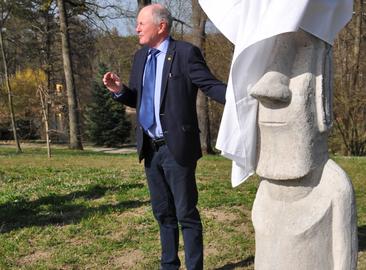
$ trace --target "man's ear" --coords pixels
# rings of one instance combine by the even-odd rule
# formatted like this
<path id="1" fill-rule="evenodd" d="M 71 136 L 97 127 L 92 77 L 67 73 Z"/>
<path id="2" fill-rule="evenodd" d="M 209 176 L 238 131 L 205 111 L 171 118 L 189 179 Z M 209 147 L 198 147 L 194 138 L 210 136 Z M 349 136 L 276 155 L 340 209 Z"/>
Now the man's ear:
<path id="1" fill-rule="evenodd" d="M 163 21 L 162 20 L 159 24 L 159 28 L 158 33 L 161 34 L 165 32 L 167 32 L 167 23 Z"/>

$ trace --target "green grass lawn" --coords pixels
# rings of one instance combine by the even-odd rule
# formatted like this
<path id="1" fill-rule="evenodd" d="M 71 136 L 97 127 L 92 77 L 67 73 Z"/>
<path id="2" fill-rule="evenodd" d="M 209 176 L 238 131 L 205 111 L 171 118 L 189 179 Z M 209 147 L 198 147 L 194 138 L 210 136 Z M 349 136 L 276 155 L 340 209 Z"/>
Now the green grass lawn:
<path id="1" fill-rule="evenodd" d="M 104 154 L 85 151 L 81 152 L 57 149 L 53 151 L 55 157 L 47 159 L 45 149 L 25 149 L 25 153 L 17 155 L 12 148 L 0 147 L 0 269 L 158 269 L 160 249 L 158 229 L 149 204 L 149 197 L 142 165 L 138 163 L 136 154 Z M 199 161 L 197 172 L 197 181 L 200 194 L 199 207 L 204 225 L 205 259 L 205 269 L 253 269 L 254 251 L 254 232 L 251 222 L 251 208 L 259 181 L 254 177 L 233 190 L 230 181 L 231 162 L 219 156 L 207 156 Z M 335 157 L 336 162 L 342 166 L 352 179 L 355 187 L 358 213 L 359 243 L 359 269 L 366 269 L 366 198 L 365 194 L 366 158 L 349 158 Z M 181 251 L 181 258 L 184 263 L 184 255 Z"/>

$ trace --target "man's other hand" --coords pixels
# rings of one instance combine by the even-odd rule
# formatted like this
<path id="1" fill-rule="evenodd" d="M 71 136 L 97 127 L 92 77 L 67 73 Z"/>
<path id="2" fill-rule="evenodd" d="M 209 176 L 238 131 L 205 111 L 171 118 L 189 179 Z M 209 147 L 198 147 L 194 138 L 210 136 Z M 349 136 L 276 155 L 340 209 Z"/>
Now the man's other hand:
<path id="1" fill-rule="evenodd" d="M 122 83 L 119 77 L 115 74 L 111 72 L 107 72 L 103 77 L 103 82 L 107 89 L 112 92 L 116 94 L 120 93 L 122 89 Z"/>

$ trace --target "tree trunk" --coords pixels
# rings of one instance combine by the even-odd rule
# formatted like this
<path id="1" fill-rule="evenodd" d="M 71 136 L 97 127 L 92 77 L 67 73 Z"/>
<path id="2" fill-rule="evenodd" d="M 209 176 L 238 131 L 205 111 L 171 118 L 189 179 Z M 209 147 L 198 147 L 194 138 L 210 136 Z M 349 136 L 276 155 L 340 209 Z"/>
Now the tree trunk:
<path id="1" fill-rule="evenodd" d="M 151 4 L 151 0 L 137 0 L 138 6 L 138 10 L 141 10 L 143 7 Z"/>
<path id="2" fill-rule="evenodd" d="M 42 39 L 43 47 L 41 56 L 41 66 L 42 66 L 47 78 L 47 80 L 46 85 L 48 100 L 51 95 L 50 91 L 51 91 L 52 88 L 51 83 L 51 33 L 51 28 L 50 26 L 53 18 L 49 12 L 50 12 L 50 6 L 52 2 L 48 2 L 50 3 L 46 6 L 45 5 L 42 11 L 41 15 L 44 20 L 44 26 L 43 30 L 44 34 Z M 50 102 L 46 102 L 46 113 L 48 120 L 50 117 Z M 49 135 L 50 137 L 50 132 Z"/>
<path id="3" fill-rule="evenodd" d="M 44 22 L 43 26 L 42 45 L 41 61 L 40 65 L 45 73 L 47 78 L 46 82 L 46 86 L 45 90 L 42 86 L 39 87 L 38 92 L 40 99 L 42 111 L 42 115 L 44 123 L 46 141 L 48 158 L 51 158 L 51 130 L 50 126 L 52 126 L 50 122 L 50 109 L 51 104 L 50 100 L 51 92 L 50 94 L 51 84 L 51 29 L 50 25 L 53 18 L 50 13 L 50 7 L 52 2 L 48 2 L 50 3 L 45 4 L 41 10 L 41 18 L 43 18 Z"/>
<path id="4" fill-rule="evenodd" d="M 68 31 L 66 12 L 64 2 L 64 0 L 57 0 L 57 4 L 59 11 L 60 23 L 60 27 L 62 42 L 62 50 L 64 70 L 66 83 L 67 93 L 68 106 L 69 124 L 69 147 L 72 149 L 83 149 L 81 138 L 80 123 L 80 119 L 77 98 L 73 74 L 72 64 L 70 50 Z"/>
<path id="5" fill-rule="evenodd" d="M 199 126 L 201 131 L 200 134 L 201 143 L 203 152 L 209 154 L 213 154 L 214 152 L 211 143 L 210 121 L 209 114 L 209 105 L 208 98 L 200 90 L 197 99 L 197 107 Z M 207 18 L 205 14 L 198 3 L 198 0 L 191 0 L 192 8 L 192 43 L 198 47 L 203 51 L 205 40 L 205 26 Z"/>
<path id="6" fill-rule="evenodd" d="M 363 25 L 362 19 L 363 9 L 363 0 L 354 0 L 354 14 L 351 22 L 346 26 L 346 30 L 339 34 L 337 51 L 335 53 L 339 62 L 336 66 L 340 71 L 338 77 L 340 86 L 335 93 L 336 102 L 335 111 L 335 122 L 343 141 L 343 154 L 356 156 L 365 155 L 366 137 L 366 128 L 365 123 L 366 115 L 365 106 L 366 96 L 363 87 L 362 77 L 364 70 L 361 60 L 362 47 Z"/>
<path id="7" fill-rule="evenodd" d="M 42 86 L 39 86 L 38 90 L 38 94 L 39 94 L 42 111 L 42 118 L 44 122 L 45 128 L 46 143 L 47 147 L 48 158 L 51 158 L 51 153 L 50 138 L 49 134 L 50 134 L 49 126 L 48 111 L 47 107 L 48 102 L 47 101 L 49 97 L 47 93 L 49 91 L 43 89 Z"/>
<path id="8" fill-rule="evenodd" d="M 5 79 L 8 95 L 8 100 L 10 115 L 11 121 L 12 123 L 13 135 L 16 145 L 17 149 L 17 153 L 21 153 L 22 152 L 18 138 L 17 133 L 15 117 L 13 103 L 12 92 L 10 83 L 9 78 L 7 61 L 5 52 L 3 36 L 2 31 L 2 25 L 0 28 L 0 42 L 1 52 L 3 60 L 4 72 Z"/>
<path id="9" fill-rule="evenodd" d="M 351 71 L 350 85 L 349 90 L 353 93 L 360 92 L 359 85 L 358 81 L 359 81 L 360 57 L 360 50 L 362 35 L 362 22 L 363 4 L 363 0 L 354 0 L 355 21 L 354 40 L 353 53 L 353 57 Z M 350 147 L 349 151 L 351 155 L 359 155 L 358 150 L 359 152 L 358 145 L 361 139 L 358 135 L 358 131 L 357 122 L 352 121 L 351 128 L 351 140 Z M 353 118 L 355 118 L 358 113 L 358 108 L 353 105 L 353 101 L 351 104 L 353 111 Z M 354 94 L 349 96 L 349 101 L 354 100 Z"/>

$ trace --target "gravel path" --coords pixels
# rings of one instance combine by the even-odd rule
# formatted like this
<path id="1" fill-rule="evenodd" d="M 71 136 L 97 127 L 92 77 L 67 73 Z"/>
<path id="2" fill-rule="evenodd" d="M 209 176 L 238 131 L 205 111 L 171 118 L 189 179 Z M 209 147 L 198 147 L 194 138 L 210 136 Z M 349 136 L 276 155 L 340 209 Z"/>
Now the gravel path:
<path id="1" fill-rule="evenodd" d="M 103 147 L 99 147 L 87 144 L 85 145 L 84 146 L 84 150 L 99 152 L 114 154 L 123 154 L 136 153 L 136 147 L 132 145 L 128 145 L 118 148 Z M 35 148 L 39 147 L 42 148 L 46 148 L 46 144 L 44 143 L 21 143 L 21 148 Z M 15 149 L 15 143 L 10 141 L 0 141 L 0 148 L 3 147 L 14 147 Z M 51 144 L 51 150 L 52 148 L 61 149 L 67 149 L 69 145 L 63 144 Z"/>

